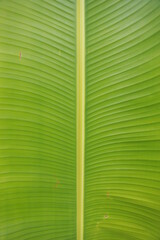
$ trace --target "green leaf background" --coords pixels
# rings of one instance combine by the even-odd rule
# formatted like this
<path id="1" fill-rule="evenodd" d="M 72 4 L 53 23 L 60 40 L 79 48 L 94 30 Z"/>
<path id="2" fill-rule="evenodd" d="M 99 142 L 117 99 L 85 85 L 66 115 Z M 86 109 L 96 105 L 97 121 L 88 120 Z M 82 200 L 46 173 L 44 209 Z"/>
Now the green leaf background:
<path id="1" fill-rule="evenodd" d="M 76 185 L 76 64 L 76 0 L 0 0 L 0 240 L 76 240 L 76 196 L 77 192 Z M 160 234 L 160 0 L 85 0 L 86 73 L 85 152 L 85 159 L 84 240 L 160 240 Z"/>
<path id="2" fill-rule="evenodd" d="M 68 239 L 76 239 L 76 125 L 76 50 L 75 21 L 76 17 L 75 2 L 60 1 L 24 1 L 18 0 L 8 1 L 0 1 L 0 174 L 0 239 L 13 240 Z"/>
<path id="3" fill-rule="evenodd" d="M 86 5 L 86 112 L 86 123 L 85 196 L 85 239 L 106 240 L 156 240 L 160 239 L 160 145 L 160 1 L 155 0 L 151 1 L 144 0 L 126 1 L 95 1 L 87 0 Z"/>

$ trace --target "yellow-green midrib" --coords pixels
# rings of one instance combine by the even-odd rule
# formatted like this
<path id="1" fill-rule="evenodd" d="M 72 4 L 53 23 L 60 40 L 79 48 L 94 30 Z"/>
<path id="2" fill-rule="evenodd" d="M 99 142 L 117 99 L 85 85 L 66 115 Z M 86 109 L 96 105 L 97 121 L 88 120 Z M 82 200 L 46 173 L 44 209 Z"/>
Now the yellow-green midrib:
<path id="1" fill-rule="evenodd" d="M 77 3 L 77 240 L 83 240 L 84 238 L 84 191 L 85 171 L 85 117 L 85 1 L 83 0 L 78 0 Z"/>

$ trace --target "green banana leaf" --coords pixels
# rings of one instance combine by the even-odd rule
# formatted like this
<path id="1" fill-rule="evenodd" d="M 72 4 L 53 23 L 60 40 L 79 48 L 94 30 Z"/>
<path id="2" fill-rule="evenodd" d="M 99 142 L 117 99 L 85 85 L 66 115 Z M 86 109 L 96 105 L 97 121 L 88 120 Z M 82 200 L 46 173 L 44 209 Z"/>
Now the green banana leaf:
<path id="1" fill-rule="evenodd" d="M 0 240 L 81 240 L 77 234 L 77 171 L 77 54 L 77 5 L 80 0 L 0 0 Z M 160 234 L 160 0 L 85 0 L 85 125 L 84 212 L 82 212 L 84 233 L 83 240 L 160 240 Z"/>
<path id="2" fill-rule="evenodd" d="M 113 1 L 88 1 L 86 3 L 86 52 L 86 122 L 85 195 L 85 239 L 106 240 L 156 240 L 160 239 L 160 121 L 160 1 L 155 0 Z"/>

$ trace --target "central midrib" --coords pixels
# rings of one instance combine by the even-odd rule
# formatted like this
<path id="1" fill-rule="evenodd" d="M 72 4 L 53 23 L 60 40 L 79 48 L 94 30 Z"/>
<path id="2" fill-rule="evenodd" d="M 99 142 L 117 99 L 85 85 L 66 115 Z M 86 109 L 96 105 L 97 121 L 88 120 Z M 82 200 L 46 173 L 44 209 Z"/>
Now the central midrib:
<path id="1" fill-rule="evenodd" d="M 84 160 L 85 138 L 85 0 L 77 0 L 77 240 L 83 240 L 84 230 L 84 223 L 83 225 L 84 219 Z"/>

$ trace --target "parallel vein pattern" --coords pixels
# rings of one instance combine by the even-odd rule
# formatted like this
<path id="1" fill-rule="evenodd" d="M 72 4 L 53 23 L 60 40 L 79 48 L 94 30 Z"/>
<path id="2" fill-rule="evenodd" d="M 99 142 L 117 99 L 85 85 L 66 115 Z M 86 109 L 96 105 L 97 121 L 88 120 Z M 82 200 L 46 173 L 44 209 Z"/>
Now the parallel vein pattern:
<path id="1" fill-rule="evenodd" d="M 0 3 L 0 240 L 40 240 L 63 239 L 67 240 L 76 239 L 76 33 L 75 29 L 76 11 L 75 1 L 29 0 L 2 0 Z"/>
<path id="2" fill-rule="evenodd" d="M 86 128 L 85 191 L 85 240 L 160 240 L 160 178 L 160 1 L 156 0 L 150 0 L 120 1 L 116 0 L 110 1 L 101 1 L 86 0 Z"/>

